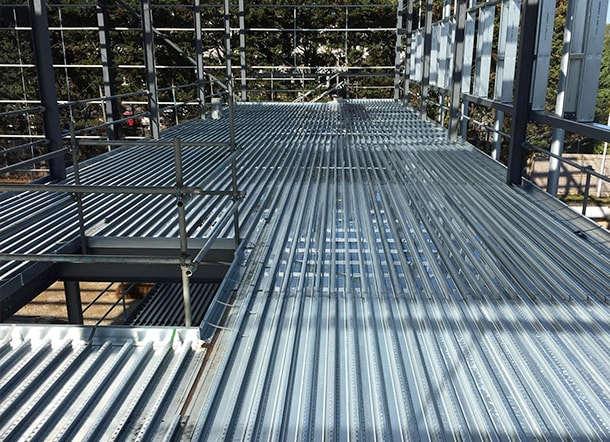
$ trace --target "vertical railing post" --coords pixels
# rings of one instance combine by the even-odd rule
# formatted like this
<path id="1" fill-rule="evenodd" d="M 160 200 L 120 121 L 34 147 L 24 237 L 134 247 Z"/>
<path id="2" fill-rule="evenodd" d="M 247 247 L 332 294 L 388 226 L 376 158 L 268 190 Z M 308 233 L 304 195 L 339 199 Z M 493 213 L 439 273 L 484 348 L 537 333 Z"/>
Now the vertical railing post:
<path id="1" fill-rule="evenodd" d="M 47 151 L 52 152 L 63 149 L 60 117 L 53 64 L 46 4 L 46 0 L 30 0 L 29 5 L 30 18 L 32 27 L 33 46 L 41 104 L 44 108 L 43 117 L 44 133 L 48 142 Z M 52 181 L 64 180 L 66 176 L 66 169 L 63 157 L 55 157 L 49 160 L 49 176 Z"/>
<path id="2" fill-rule="evenodd" d="M 152 11 L 150 5 L 150 0 L 141 0 L 141 14 L 144 46 L 145 80 L 148 93 L 148 110 L 150 114 L 150 121 L 151 135 L 153 139 L 159 139 L 160 129 L 160 119 L 158 99 L 158 92 L 155 63 L 154 44 L 154 38 L 152 20 Z"/>
<path id="3" fill-rule="evenodd" d="M 175 124 L 178 125 L 179 123 L 178 110 L 176 93 L 176 89 L 173 81 L 172 79 L 171 88 L 173 104 L 173 108 Z"/>
<path id="4" fill-rule="evenodd" d="M 88 252 L 88 246 L 85 229 L 84 208 L 82 200 L 83 196 L 79 193 L 75 193 L 74 196 L 76 202 L 77 208 L 81 253 L 86 255 Z M 78 186 L 82 183 L 80 181 L 79 158 L 79 146 L 75 134 L 74 122 L 72 120 L 70 124 L 72 160 L 73 170 L 74 184 Z"/>
<path id="5" fill-rule="evenodd" d="M 586 172 L 586 180 L 584 193 L 583 197 L 583 201 L 582 214 L 586 216 L 587 207 L 588 203 L 590 189 L 591 183 L 591 176 L 592 178 L 591 172 L 595 171 L 591 165 L 585 167 L 583 171 Z"/>
<path id="6" fill-rule="evenodd" d="M 465 98 L 462 103 L 461 110 L 462 117 L 461 118 L 460 131 L 461 137 L 464 141 L 468 141 L 468 128 L 469 106 L 469 101 Z"/>
<path id="7" fill-rule="evenodd" d="M 530 98 L 530 92 L 532 81 L 532 69 L 534 65 L 538 18 L 538 8 L 539 0 L 524 0 L 521 13 L 521 18 L 519 44 L 519 58 L 517 64 L 515 101 L 512 109 L 519 110 L 513 114 L 507 176 L 507 184 L 521 186 L 522 176 L 525 159 L 525 150 L 526 132 L 530 116 L 531 105 Z"/>
<path id="8" fill-rule="evenodd" d="M 182 190 L 184 184 L 182 163 L 181 144 L 180 139 L 176 137 L 173 144 L 174 150 L 174 156 L 176 180 L 175 186 L 176 190 L 179 227 L 180 257 L 181 262 L 180 266 L 182 285 L 185 320 L 185 326 L 189 328 L 192 324 L 191 302 L 190 293 L 190 287 L 189 276 L 192 274 L 187 262 L 188 246 L 186 219 L 185 199 Z"/>
<path id="9" fill-rule="evenodd" d="M 496 110 L 494 120 L 494 129 L 493 142 L 491 154 L 491 157 L 497 161 L 500 161 L 501 155 L 502 136 L 501 136 L 500 132 L 503 128 L 504 112 L 500 110 Z"/>

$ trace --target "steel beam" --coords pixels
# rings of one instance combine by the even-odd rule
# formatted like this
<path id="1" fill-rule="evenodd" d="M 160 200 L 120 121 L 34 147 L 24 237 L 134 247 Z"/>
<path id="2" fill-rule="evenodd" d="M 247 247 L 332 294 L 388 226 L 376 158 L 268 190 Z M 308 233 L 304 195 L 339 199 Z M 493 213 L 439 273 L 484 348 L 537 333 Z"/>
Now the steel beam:
<path id="1" fill-rule="evenodd" d="M 0 322 L 5 321 L 22 307 L 31 301 L 40 293 L 45 290 L 52 284 L 58 280 L 57 271 L 56 267 L 49 263 L 36 263 L 25 268 L 20 274 L 10 280 L 2 282 L 2 289 L 0 292 Z"/>
<path id="2" fill-rule="evenodd" d="M 71 263 L 67 262 L 54 265 L 58 278 L 66 281 L 70 280 L 98 282 L 102 281 L 143 282 L 167 282 L 182 283 L 182 266 L 174 264 L 163 265 L 141 264 L 132 264 L 128 265 L 117 263 Z M 221 282 L 231 262 L 222 263 L 212 263 L 200 264 L 189 277 L 190 283 L 211 282 Z"/>
<path id="3" fill-rule="evenodd" d="M 519 47 L 518 52 L 520 56 L 518 62 L 516 76 L 516 88 L 510 146 L 507 176 L 507 184 L 521 186 L 523 167 L 524 169 L 526 132 L 531 113 L 530 93 L 532 81 L 532 67 L 534 62 L 538 19 L 538 0 L 524 0 L 521 15 Z"/>
<path id="4" fill-rule="evenodd" d="M 32 29 L 33 46 L 41 104 L 45 109 L 43 113 L 43 123 L 45 136 L 48 141 L 47 148 L 49 153 L 61 150 L 63 146 L 61 131 L 61 124 L 53 64 L 51 44 L 47 14 L 46 0 L 29 0 L 29 10 Z M 64 180 L 66 176 L 66 169 L 64 157 L 51 157 L 49 161 L 49 176 L 52 181 Z"/>
<path id="5" fill-rule="evenodd" d="M 154 35 L 152 23 L 152 12 L 150 4 L 150 0 L 141 0 L 141 13 L 143 37 L 144 48 L 145 76 L 145 81 L 148 93 L 148 110 L 150 114 L 150 123 L 151 135 L 153 139 L 159 139 L 160 127 L 160 120 L 155 62 L 154 45 Z"/>

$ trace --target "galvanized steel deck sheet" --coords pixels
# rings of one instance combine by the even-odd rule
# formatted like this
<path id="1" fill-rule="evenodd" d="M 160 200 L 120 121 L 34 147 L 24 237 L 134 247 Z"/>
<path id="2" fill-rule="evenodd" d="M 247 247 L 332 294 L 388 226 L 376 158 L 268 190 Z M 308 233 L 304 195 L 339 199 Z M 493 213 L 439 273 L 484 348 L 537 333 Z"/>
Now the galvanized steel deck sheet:
<path id="1" fill-rule="evenodd" d="M 244 126 L 256 128 L 261 135 L 242 141 L 265 145 L 263 152 L 276 155 L 271 163 L 261 161 L 255 170 L 266 168 L 265 180 L 277 180 L 260 199 L 264 220 L 250 246 L 235 296 L 224 298 L 234 304 L 217 337 L 210 357 L 213 363 L 206 374 L 195 438 L 302 440 L 470 438 L 608 438 L 610 418 L 610 321 L 606 296 L 610 288 L 610 263 L 607 246 L 575 227 L 571 210 L 551 211 L 520 190 L 504 185 L 504 169 L 464 143 L 449 143 L 443 130 L 425 122 L 396 102 L 353 102 L 322 105 L 252 105 L 247 120 L 240 120 L 242 137 L 249 133 Z"/>
<path id="2" fill-rule="evenodd" d="M 187 401 L 172 403 L 165 413 L 175 413 L 181 439 L 310 439 L 454 439 L 610 438 L 610 308 L 607 301 L 610 285 L 610 237 L 555 201 L 504 185 L 505 169 L 465 143 L 448 143 L 445 132 L 392 100 L 314 104 L 239 104 L 236 109 L 237 144 L 244 149 L 239 164 L 240 188 L 248 193 L 240 209 L 243 229 L 243 248 L 201 328 L 202 338 L 210 339 L 205 361 L 183 366 L 171 375 L 178 379 L 201 368 Z M 167 132 L 187 139 L 217 141 L 226 133 L 226 121 L 191 121 Z M 101 426 L 110 434 L 117 415 L 103 418 Z M 120 226 L 98 224 L 108 235 L 121 234 Z M 18 412 L 3 418 L 6 426 L 18 416 Z M 59 429 L 72 415 L 66 414 L 56 424 Z M 108 160 L 121 164 L 121 151 Z M 208 167 L 193 160 L 193 171 Z M 91 409 L 89 419 L 96 420 L 98 409 Z M 80 361 L 64 362 L 78 370 Z M 47 384 L 36 384 L 42 393 Z"/>

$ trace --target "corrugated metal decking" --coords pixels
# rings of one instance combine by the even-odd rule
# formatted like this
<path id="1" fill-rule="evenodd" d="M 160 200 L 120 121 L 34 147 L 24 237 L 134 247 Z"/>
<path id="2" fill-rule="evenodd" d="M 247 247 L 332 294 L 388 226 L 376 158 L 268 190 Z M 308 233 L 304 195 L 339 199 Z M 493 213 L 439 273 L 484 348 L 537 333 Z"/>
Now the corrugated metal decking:
<path id="1" fill-rule="evenodd" d="M 610 285 L 608 248 L 578 236 L 566 218 L 572 212 L 549 213 L 521 191 L 503 185 L 504 169 L 467 145 L 449 143 L 443 131 L 395 103 L 383 101 L 306 106 L 251 106 L 247 121 L 240 120 L 242 137 L 249 132 L 243 127 L 261 127 L 278 160 L 266 165 L 282 184 L 270 188 L 282 196 L 261 204 L 268 216 L 252 248 L 229 315 L 214 344 L 201 401 L 202 409 L 194 436 L 200 438 L 307 440 L 337 439 L 518 438 L 608 438 L 610 429 L 609 375 L 610 349 L 607 296 Z"/>
<path id="2" fill-rule="evenodd" d="M 240 208 L 244 241 L 240 259 L 228 274 L 200 332 L 209 342 L 205 358 L 181 366 L 167 375 L 177 380 L 190 376 L 190 394 L 179 396 L 164 409 L 165 416 L 175 415 L 176 435 L 184 439 L 390 439 L 481 439 L 485 438 L 610 439 L 610 319 L 607 300 L 610 284 L 610 237 L 555 201 L 504 185 L 505 169 L 465 143 L 449 143 L 444 131 L 394 101 L 378 100 L 315 104 L 239 104 L 236 109 L 237 144 L 245 150 L 240 158 L 240 188 L 248 193 Z M 1 424 L 8 426 L 26 411 L 32 389 L 72 394 L 75 383 L 52 386 L 37 377 L 7 378 L 3 371 L 0 383 L 11 386 L 15 407 L 2 416 Z M 226 121 L 191 121 L 164 133 L 198 141 L 218 141 L 226 132 Z M 110 436 L 121 409 L 112 417 L 95 408 L 81 412 L 88 423 L 101 419 L 99 434 Z M 0 340 L 5 339 L 0 364 L 11 366 L 18 343 L 9 337 L 27 330 L 0 328 Z M 138 156 L 137 149 L 129 149 L 97 164 L 101 180 L 105 161 L 122 164 L 121 154 Z M 32 358 L 31 370 L 44 370 L 43 361 L 26 348 L 17 359 Z M 85 370 L 84 359 L 70 358 L 68 352 L 61 363 L 73 370 Z M 58 431 L 75 415 L 67 413 L 47 423 Z M 123 235 L 117 223 L 97 226 L 107 235 Z M 137 420 L 119 438 L 137 434 Z M 122 402 L 108 390 L 108 407 Z M 91 386 L 102 381 L 104 370 L 91 377 Z M 193 159 L 192 171 L 207 168 Z M 145 401 L 133 407 L 138 412 L 150 403 Z M 125 361 L 137 358 L 128 349 Z M 146 340 L 146 330 L 139 334 L 138 342 Z"/>

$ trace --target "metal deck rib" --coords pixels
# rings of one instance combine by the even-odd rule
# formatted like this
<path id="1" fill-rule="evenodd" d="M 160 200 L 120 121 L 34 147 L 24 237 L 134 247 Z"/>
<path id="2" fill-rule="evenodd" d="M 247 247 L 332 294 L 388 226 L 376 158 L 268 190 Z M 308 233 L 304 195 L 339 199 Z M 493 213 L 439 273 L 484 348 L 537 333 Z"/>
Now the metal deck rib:
<path id="1" fill-rule="evenodd" d="M 95 329 L 87 327 L 13 326 L 0 326 L 0 440 L 74 440 L 125 439 L 150 440 L 152 436 L 171 438 L 180 423 L 177 415 L 205 353 L 198 345 L 196 334 L 191 330 L 182 330 L 154 328 L 115 328 Z"/>
<path id="2" fill-rule="evenodd" d="M 163 386 L 192 382 L 162 408 L 163 419 L 148 418 L 148 408 L 159 404 L 153 391 L 134 383 L 125 401 L 116 378 L 105 396 L 106 407 L 80 407 L 77 400 L 65 414 L 40 414 L 19 428 L 22 435 L 34 435 L 39 423 L 50 434 L 57 434 L 77 416 L 82 416 L 86 426 L 77 436 L 95 430 L 98 438 L 113 436 L 116 422 L 128 419 L 119 440 L 137 436 L 141 424 L 160 422 L 159 437 L 178 436 L 185 440 L 260 439 L 288 440 L 357 439 L 610 439 L 610 236 L 570 211 L 543 197 L 504 185 L 505 169 L 466 143 L 449 143 L 443 130 L 389 99 L 318 104 L 241 104 L 236 107 L 237 144 L 245 150 L 239 160 L 240 188 L 248 193 L 240 208 L 244 242 L 242 253 L 225 280 L 200 331 L 209 342 L 204 363 L 194 352 L 184 365 L 162 362 Z M 0 415 L 0 423 L 5 430 L 27 415 L 34 390 L 42 407 L 55 407 L 51 394 L 78 398 L 76 373 L 87 373 L 87 358 L 71 357 L 80 340 L 64 341 L 71 327 L 16 328 L 0 327 L 0 368 L 22 360 L 23 375 L 10 378 L 0 371 L 0 385 L 10 385 L 11 409 Z M 106 224 L 100 208 L 97 227 L 108 236 L 137 231 L 154 235 L 173 234 L 161 202 L 154 217 L 144 203 Z M 90 166 L 89 179 L 104 180 L 104 171 L 143 157 L 151 175 L 164 167 L 157 152 L 126 148 Z M 226 121 L 190 121 L 165 133 L 197 141 L 220 141 L 226 132 Z M 52 348 L 69 346 L 48 369 L 33 347 L 20 347 L 20 342 L 50 330 L 61 330 L 62 338 L 50 336 Z M 129 343 L 158 342 L 152 349 L 169 348 L 168 335 L 156 339 L 160 329 L 137 328 Z M 97 334 L 94 341 L 80 338 L 87 346 L 108 344 L 117 352 L 125 340 Z M 98 390 L 112 361 L 104 359 L 89 386 Z M 204 157 L 192 157 L 192 173 L 211 178 Z M 138 364 L 131 346 L 123 356 L 131 368 Z M 49 383 L 47 374 L 59 375 L 67 369 L 64 383 Z M 148 377 L 153 356 L 138 365 Z M 126 405 L 132 403 L 133 419 L 123 417 Z"/>
<path id="3" fill-rule="evenodd" d="M 182 288 L 181 284 L 174 283 L 156 284 L 149 294 L 146 296 L 138 308 L 126 322 L 131 326 L 175 326 L 184 324 L 184 310 Z M 207 308 L 219 287 L 219 284 L 190 284 L 190 290 L 192 302 L 191 305 L 192 319 L 193 323 L 198 324 L 202 321 Z"/>
<path id="4" fill-rule="evenodd" d="M 445 132 L 389 101 L 355 102 L 314 106 L 251 105 L 247 125 L 270 135 L 250 138 L 253 143 L 265 143 L 281 160 L 262 166 L 272 168 L 264 180 L 279 180 L 261 205 L 266 219 L 252 245 L 232 302 L 233 306 L 216 340 L 201 397 L 201 411 L 194 438 L 215 439 L 399 439 L 515 437 L 575 438 L 608 437 L 610 417 L 608 307 L 606 300 L 610 286 L 610 263 L 607 245 L 577 236 L 570 222 L 542 207 L 521 191 L 504 186 L 504 169 L 467 145 L 447 142 Z M 280 121 L 275 116 L 278 108 L 284 115 Z"/>

